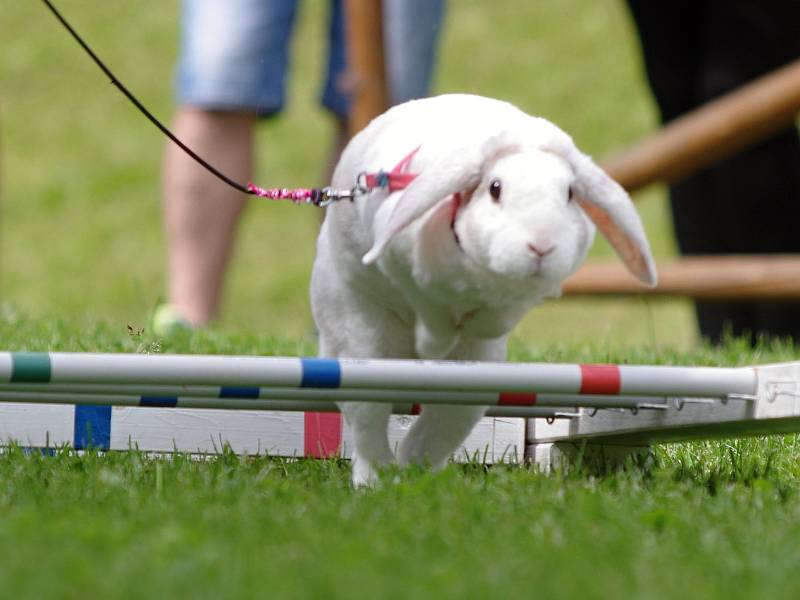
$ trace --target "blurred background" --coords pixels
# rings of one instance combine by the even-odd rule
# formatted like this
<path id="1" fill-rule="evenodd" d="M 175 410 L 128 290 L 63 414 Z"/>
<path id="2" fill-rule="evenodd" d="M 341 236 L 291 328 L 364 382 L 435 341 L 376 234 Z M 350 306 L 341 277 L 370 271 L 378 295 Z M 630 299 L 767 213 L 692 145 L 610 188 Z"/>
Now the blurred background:
<path id="1" fill-rule="evenodd" d="M 165 140 L 104 77 L 39 2 L 22 2 L 0 13 L 0 28 L 4 49 L 0 56 L 0 162 L 1 210 L 0 301 L 6 314 L 17 312 L 36 318 L 102 321 L 141 329 L 164 294 L 164 241 L 161 227 L 160 164 Z M 468 92 L 509 100 L 528 112 L 548 118 L 570 133 L 583 150 L 600 160 L 657 128 L 657 113 L 645 81 L 638 44 L 625 4 L 620 0 L 564 0 L 553 2 L 450 0 L 433 88 L 435 93 Z M 279 338 L 307 337 L 313 331 L 308 298 L 308 284 L 320 209 L 253 199 L 240 229 L 232 267 L 229 271 L 221 319 L 213 326 L 222 330 L 260 332 Z M 130 90 L 163 121 L 169 122 L 173 109 L 173 71 L 178 45 L 178 1 L 94 2 L 60 0 L 59 8 Z M 320 104 L 326 2 L 305 1 L 302 6 L 294 42 L 290 89 L 285 114 L 258 127 L 256 184 L 266 187 L 321 186 L 324 161 L 333 129 Z M 686 348 L 698 342 L 693 316 L 688 300 L 629 298 L 604 300 L 560 299 L 533 310 L 515 333 L 524 345 L 590 343 Z M 663 189 L 654 185 L 636 197 L 657 258 L 675 254 Z M 612 257 L 609 247 L 598 238 L 591 257 Z"/>

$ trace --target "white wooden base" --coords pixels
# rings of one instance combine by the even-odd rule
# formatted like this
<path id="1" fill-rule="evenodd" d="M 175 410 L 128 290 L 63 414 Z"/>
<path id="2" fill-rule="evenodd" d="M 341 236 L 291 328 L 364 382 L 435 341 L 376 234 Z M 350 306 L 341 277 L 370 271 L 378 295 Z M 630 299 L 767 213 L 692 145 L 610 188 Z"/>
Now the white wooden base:
<path id="1" fill-rule="evenodd" d="M 135 447 L 144 451 L 163 452 L 179 451 L 197 453 L 217 453 L 227 444 L 236 452 L 242 454 L 263 454 L 292 457 L 304 455 L 304 414 L 300 412 L 286 412 L 138 407 L 112 407 L 110 415 L 110 429 L 106 444 L 98 444 L 113 450 L 125 450 Z M 0 407 L 0 441 L 7 443 L 12 440 L 24 446 L 32 447 L 81 446 L 75 420 L 76 408 L 71 405 L 45 405 L 2 403 Z M 455 456 L 456 460 L 476 459 L 486 463 L 523 461 L 525 442 L 525 418 L 483 418 Z M 391 418 L 389 432 L 390 442 L 396 445 L 414 421 L 415 416 L 397 415 Z M 352 448 L 352 435 L 345 424 L 342 439 L 341 455 L 349 458 Z"/>

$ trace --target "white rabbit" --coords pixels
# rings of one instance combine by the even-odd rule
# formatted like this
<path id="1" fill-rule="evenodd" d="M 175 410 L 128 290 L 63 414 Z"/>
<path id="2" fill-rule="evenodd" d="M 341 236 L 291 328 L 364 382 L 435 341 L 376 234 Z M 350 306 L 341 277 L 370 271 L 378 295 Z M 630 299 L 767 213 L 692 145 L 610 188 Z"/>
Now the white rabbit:
<path id="1" fill-rule="evenodd" d="M 528 115 L 509 103 L 471 95 L 446 95 L 398 105 L 374 120 L 348 144 L 333 175 L 333 188 L 351 188 L 361 173 L 388 170 L 413 153 L 405 171 L 418 175 L 404 191 L 373 190 L 350 202 L 339 202 L 330 206 L 319 236 L 311 284 L 312 309 L 320 335 L 320 355 L 326 357 L 439 359 L 505 361 L 507 335 L 529 309 L 547 297 L 558 297 L 561 283 L 583 262 L 598 226 L 634 275 L 647 285 L 655 285 L 656 277 L 652 257 L 640 220 L 626 192 L 574 146 L 570 137 L 549 121 Z M 423 405 L 421 414 L 399 446 L 396 459 L 387 439 L 390 404 L 342 403 L 341 408 L 354 436 L 353 483 L 358 486 L 374 483 L 378 468 L 391 463 L 422 463 L 442 467 L 484 414 L 485 407 Z"/>

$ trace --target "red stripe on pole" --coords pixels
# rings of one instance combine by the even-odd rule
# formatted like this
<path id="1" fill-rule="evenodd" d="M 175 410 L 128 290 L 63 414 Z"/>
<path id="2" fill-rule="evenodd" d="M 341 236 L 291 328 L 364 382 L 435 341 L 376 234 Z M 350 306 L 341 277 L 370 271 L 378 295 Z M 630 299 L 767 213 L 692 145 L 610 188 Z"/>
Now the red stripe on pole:
<path id="1" fill-rule="evenodd" d="M 304 412 L 304 456 L 316 458 L 338 457 L 342 439 L 342 421 L 340 413 L 330 413 Z"/>
<path id="2" fill-rule="evenodd" d="M 582 378 L 580 392 L 582 394 L 602 394 L 615 395 L 620 393 L 621 385 L 621 379 L 619 367 L 615 365 L 580 365 Z"/>
<path id="3" fill-rule="evenodd" d="M 518 392 L 502 392 L 499 394 L 498 405 L 505 406 L 532 406 L 536 404 L 537 398 L 535 393 Z"/>

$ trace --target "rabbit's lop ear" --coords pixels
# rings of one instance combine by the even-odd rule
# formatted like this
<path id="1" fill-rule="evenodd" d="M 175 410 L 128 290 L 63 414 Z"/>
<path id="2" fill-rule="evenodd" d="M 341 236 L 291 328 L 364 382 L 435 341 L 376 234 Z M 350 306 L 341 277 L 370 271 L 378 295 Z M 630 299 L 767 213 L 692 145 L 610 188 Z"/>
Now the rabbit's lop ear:
<path id="1" fill-rule="evenodd" d="M 567 159 L 576 174 L 575 195 L 581 207 L 613 247 L 631 273 L 647 286 L 654 287 L 658 282 L 653 257 L 639 216 L 627 192 L 588 157 L 577 149 L 567 134 L 548 145 L 544 148 L 554 152 Z"/>
<path id="2" fill-rule="evenodd" d="M 372 264 L 378 259 L 395 236 L 442 200 L 456 193 L 476 188 L 480 182 L 484 163 L 501 154 L 514 152 L 516 148 L 508 132 L 502 132 L 492 137 L 476 149 L 458 148 L 440 160 L 429 163 L 407 188 L 399 199 L 384 228 L 378 232 L 372 248 L 361 260 L 366 265 Z"/>

